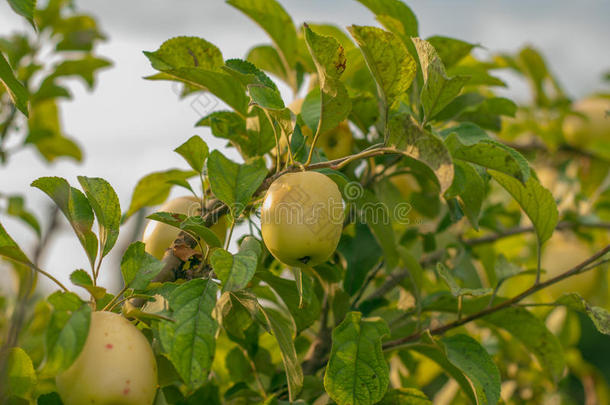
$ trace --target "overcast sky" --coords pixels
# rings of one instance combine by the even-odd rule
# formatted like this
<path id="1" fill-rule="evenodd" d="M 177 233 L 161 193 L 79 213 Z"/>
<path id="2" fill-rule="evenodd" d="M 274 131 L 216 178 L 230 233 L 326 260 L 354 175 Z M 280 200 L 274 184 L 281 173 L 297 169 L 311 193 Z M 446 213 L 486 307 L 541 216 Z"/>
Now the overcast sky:
<path id="1" fill-rule="evenodd" d="M 81 9 L 96 16 L 109 41 L 99 46 L 98 54 L 113 60 L 114 67 L 101 73 L 95 91 L 89 94 L 79 82 L 72 85 L 74 100 L 61 105 L 65 133 L 77 139 L 84 150 L 85 160 L 81 165 L 66 160 L 50 165 L 43 164 L 34 151 L 24 151 L 14 156 L 8 166 L 0 167 L 0 192 L 24 194 L 42 222 L 48 200 L 40 191 L 28 187 L 39 176 L 64 176 L 75 186 L 77 175 L 104 177 L 114 186 L 124 211 L 129 204 L 132 188 L 140 177 L 153 171 L 186 167 L 172 150 L 195 133 L 201 135 L 212 148 L 220 148 L 222 143 L 210 137 L 207 130 L 193 127 L 207 98 L 200 99 L 199 112 L 192 107 L 193 99 L 178 100 L 170 83 L 144 81 L 142 77 L 154 72 L 141 51 L 157 49 L 164 40 L 177 35 L 191 35 L 203 37 L 221 48 L 225 59 L 244 56 L 251 46 L 268 41 L 264 33 L 251 21 L 221 0 L 183 0 L 179 1 L 141 0 L 121 1 L 90 0 L 76 2 Z M 445 35 L 480 44 L 490 51 L 515 51 L 525 44 L 532 44 L 541 50 L 566 90 L 572 97 L 580 97 L 601 87 L 601 73 L 610 69 L 608 42 L 610 38 L 610 0 L 415 0 L 408 2 L 418 17 L 421 36 Z M 330 22 L 343 26 L 353 24 L 372 25 L 376 22 L 368 10 L 354 0 L 280 0 L 298 25 L 302 22 Z M 41 266 L 65 281 L 73 269 L 86 268 L 86 258 L 71 231 L 66 229 L 54 241 Z M 28 28 L 9 8 L 4 0 L 0 0 L 0 35 Z M 0 216 L 2 222 L 18 242 L 28 245 L 34 241 L 33 234 L 16 221 Z M 101 278 L 116 287 L 116 258 L 109 258 Z M 519 99 L 526 97 L 525 85 L 511 80 L 511 95 Z M 228 156 L 237 157 L 233 151 L 227 151 Z"/>

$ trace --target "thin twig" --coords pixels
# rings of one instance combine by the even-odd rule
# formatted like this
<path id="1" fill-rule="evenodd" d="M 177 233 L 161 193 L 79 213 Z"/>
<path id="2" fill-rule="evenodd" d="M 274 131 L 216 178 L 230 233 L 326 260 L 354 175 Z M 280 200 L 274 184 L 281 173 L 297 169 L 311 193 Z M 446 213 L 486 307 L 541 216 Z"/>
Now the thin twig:
<path id="1" fill-rule="evenodd" d="M 442 325 L 430 330 L 429 333 L 433 335 L 440 335 L 450 330 L 498 311 L 505 309 L 518 303 L 533 294 L 545 288 L 569 277 L 575 275 L 592 268 L 590 265 L 594 263 L 610 251 L 610 245 L 608 245 L 578 265 L 558 275 L 543 282 L 535 284 L 516 296 L 512 298 L 494 306 L 480 311 L 447 324 Z M 407 343 L 418 340 L 426 331 L 419 331 L 412 334 L 392 341 L 386 342 L 383 346 L 384 350 L 392 349 Z M 603 259 L 598 265 L 605 262 Z"/>

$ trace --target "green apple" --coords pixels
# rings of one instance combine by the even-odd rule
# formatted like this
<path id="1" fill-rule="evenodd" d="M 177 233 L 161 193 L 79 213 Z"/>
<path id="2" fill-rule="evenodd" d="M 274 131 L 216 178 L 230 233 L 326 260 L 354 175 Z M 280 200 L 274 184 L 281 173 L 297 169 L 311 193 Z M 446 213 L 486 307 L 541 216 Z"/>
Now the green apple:
<path id="1" fill-rule="evenodd" d="M 335 183 L 326 176 L 317 172 L 309 171 L 285 174 L 274 181 L 266 193 L 261 212 L 261 230 L 265 244 L 274 257 L 286 265 L 297 267 L 315 266 L 326 261 L 336 249 L 343 229 L 344 209 L 340 191 Z"/>
<path id="2" fill-rule="evenodd" d="M 610 142 L 610 98 L 596 97 L 591 97 L 575 102 L 572 110 L 583 115 L 570 115 L 565 118 L 563 122 L 563 132 L 567 143 L 572 146 L 579 148 L 585 148 L 599 142 Z"/>
<path id="3" fill-rule="evenodd" d="M 80 355 L 70 367 L 56 378 L 57 390 L 64 405 L 151 405 L 154 400 L 157 387 L 157 367 L 153 351 L 149 343 L 142 333 L 124 317 L 110 312 L 93 312 L 91 318 L 91 322 L 88 337 Z"/>
<path id="4" fill-rule="evenodd" d="M 180 230 L 172 226 L 156 221 L 150 221 L 145 228 L 142 239 L 145 244 L 145 248 L 146 252 L 161 260 L 167 250 L 172 244 L 179 234 Z M 200 200 L 193 196 L 184 196 L 170 200 L 161 206 L 157 211 L 176 213 L 191 216 L 199 215 L 201 212 L 201 207 Z M 210 228 L 222 242 L 225 237 L 227 227 L 225 217 L 221 217 L 219 221 L 210 227 Z"/>

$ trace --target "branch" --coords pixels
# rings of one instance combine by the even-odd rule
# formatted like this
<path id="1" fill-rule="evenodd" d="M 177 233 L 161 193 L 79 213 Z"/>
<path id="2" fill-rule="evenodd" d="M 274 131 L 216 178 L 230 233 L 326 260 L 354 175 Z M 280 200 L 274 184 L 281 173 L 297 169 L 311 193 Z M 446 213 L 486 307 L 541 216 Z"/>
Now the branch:
<path id="1" fill-rule="evenodd" d="M 469 246 L 474 246 L 482 244 L 491 243 L 503 238 L 535 231 L 534 226 L 524 226 L 518 227 L 510 228 L 500 232 L 483 236 L 482 237 L 467 239 L 462 242 Z M 583 228 L 596 229 L 610 229 L 610 222 L 590 223 L 586 223 L 566 221 L 563 221 L 558 223 L 555 229 L 558 230 L 563 230 Z"/>
<path id="2" fill-rule="evenodd" d="M 574 275 L 593 268 L 602 263 L 598 263 L 594 266 L 589 266 L 610 251 L 610 245 L 607 246 L 590 257 L 578 265 L 558 275 L 543 282 L 535 284 L 516 296 L 495 306 L 487 308 L 483 310 L 447 324 L 429 330 L 430 334 L 435 335 L 440 335 L 452 329 L 514 305 L 533 294 L 547 287 Z M 424 331 L 418 331 L 408 336 L 387 342 L 383 346 L 383 350 L 391 349 L 419 339 L 424 333 Z"/>

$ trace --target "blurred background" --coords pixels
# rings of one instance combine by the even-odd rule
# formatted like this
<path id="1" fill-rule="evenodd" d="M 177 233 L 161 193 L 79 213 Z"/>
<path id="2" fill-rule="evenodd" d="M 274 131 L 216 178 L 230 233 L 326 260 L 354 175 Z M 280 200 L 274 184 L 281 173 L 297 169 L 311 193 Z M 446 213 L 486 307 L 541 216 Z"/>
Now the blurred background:
<path id="1" fill-rule="evenodd" d="M 10 159 L 8 165 L 0 167 L 0 192 L 8 194 L 17 193 L 25 195 L 28 204 L 45 226 L 50 200 L 41 192 L 28 185 L 39 176 L 62 176 L 75 185 L 77 175 L 104 177 L 116 189 L 124 212 L 131 198 L 131 191 L 139 179 L 150 172 L 175 168 L 186 168 L 180 157 L 171 151 L 195 133 L 202 136 L 211 148 L 219 148 L 231 158 L 239 159 L 235 150 L 225 150 L 223 141 L 211 137 L 208 128 L 195 128 L 194 123 L 202 116 L 223 107 L 210 97 L 178 99 L 176 88 L 167 82 L 152 82 L 141 79 L 154 72 L 141 51 L 157 49 L 167 38 L 180 35 L 200 36 L 220 47 L 225 59 L 244 56 L 251 46 L 269 42 L 264 32 L 242 14 L 220 0 L 184 0 L 179 2 L 134 0 L 120 3 L 101 0 L 77 1 L 78 9 L 95 16 L 108 40 L 98 47 L 97 54 L 113 61 L 113 67 L 99 73 L 95 91 L 89 92 L 80 84 L 73 86 L 73 101 L 62 102 L 61 110 L 65 133 L 78 141 L 85 154 L 82 165 L 70 160 L 60 160 L 51 165 L 43 163 L 33 148 L 23 150 Z M 480 44 L 479 54 L 515 51 L 527 43 L 541 50 L 568 95 L 578 98 L 601 88 L 601 75 L 610 67 L 610 55 L 608 51 L 610 4 L 609 0 L 540 0 L 535 2 L 523 0 L 499 1 L 471 0 L 414 0 L 406 2 L 418 17 L 421 36 L 445 35 Z M 376 25 L 372 13 L 353 0 L 281 0 L 282 4 L 298 25 L 304 21 L 333 23 L 342 26 L 351 24 Z M 86 266 L 86 257 L 71 230 L 65 225 L 64 230 L 56 235 L 41 262 L 40 266 L 66 282 L 72 270 Z M 7 35 L 13 31 L 27 31 L 32 29 L 2 1 L 0 5 L 0 35 Z M 36 236 L 16 220 L 2 216 L 0 220 L 21 246 L 32 246 Z M 526 84 L 505 73 L 502 77 L 510 86 L 499 93 L 519 101 L 527 101 L 528 93 Z M 101 283 L 107 285 L 112 292 L 118 288 L 118 248 L 114 256 L 105 262 Z M 122 231 L 122 238 L 128 238 L 134 222 L 133 218 Z M 10 280 L 2 279 L 2 288 L 11 289 Z M 52 288 L 43 278 L 41 288 Z"/>

